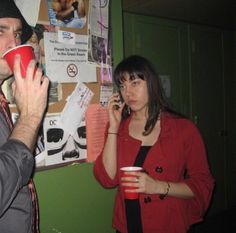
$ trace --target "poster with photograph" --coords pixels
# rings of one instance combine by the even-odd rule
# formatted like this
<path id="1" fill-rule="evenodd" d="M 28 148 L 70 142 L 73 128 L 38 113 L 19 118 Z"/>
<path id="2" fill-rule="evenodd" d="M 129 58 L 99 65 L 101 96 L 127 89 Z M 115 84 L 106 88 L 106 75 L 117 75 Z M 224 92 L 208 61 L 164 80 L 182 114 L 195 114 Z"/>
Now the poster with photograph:
<path id="1" fill-rule="evenodd" d="M 108 36 L 109 28 L 109 0 L 90 0 L 90 4 L 89 23 L 90 27 L 89 36 L 89 50 L 88 59 L 90 62 L 94 62 L 100 64 L 104 64 L 111 65 L 110 52 L 110 45 Z"/>
<path id="2" fill-rule="evenodd" d="M 88 1 L 86 0 L 47 0 L 48 8 L 48 14 L 50 22 L 53 25 L 61 27 L 76 28 L 82 28 L 85 26 L 87 19 L 85 4 L 85 1 Z"/>

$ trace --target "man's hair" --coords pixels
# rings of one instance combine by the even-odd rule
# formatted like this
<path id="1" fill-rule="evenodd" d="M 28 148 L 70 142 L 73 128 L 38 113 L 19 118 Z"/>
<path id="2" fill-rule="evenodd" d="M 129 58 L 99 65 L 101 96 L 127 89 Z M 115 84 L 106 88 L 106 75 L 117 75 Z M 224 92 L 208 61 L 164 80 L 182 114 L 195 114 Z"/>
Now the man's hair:
<path id="1" fill-rule="evenodd" d="M 22 15 L 20 11 L 13 0 L 1 0 L 0 7 L 0 18 L 13 18 L 20 19 L 22 23 L 22 33 L 21 40 L 22 44 L 26 42 L 31 36 L 33 32 L 32 28 L 31 28 Z"/>

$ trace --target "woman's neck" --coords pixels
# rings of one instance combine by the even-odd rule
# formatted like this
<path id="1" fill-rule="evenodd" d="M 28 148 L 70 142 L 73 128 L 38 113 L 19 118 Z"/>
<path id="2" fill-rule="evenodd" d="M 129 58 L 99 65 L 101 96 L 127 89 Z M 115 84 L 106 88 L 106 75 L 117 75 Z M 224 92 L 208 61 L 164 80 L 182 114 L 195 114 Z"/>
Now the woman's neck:
<path id="1" fill-rule="evenodd" d="M 132 118 L 133 120 L 142 121 L 142 122 L 144 121 L 146 122 L 148 118 L 148 113 L 147 109 L 145 109 L 138 111 L 134 111 L 132 114 Z"/>

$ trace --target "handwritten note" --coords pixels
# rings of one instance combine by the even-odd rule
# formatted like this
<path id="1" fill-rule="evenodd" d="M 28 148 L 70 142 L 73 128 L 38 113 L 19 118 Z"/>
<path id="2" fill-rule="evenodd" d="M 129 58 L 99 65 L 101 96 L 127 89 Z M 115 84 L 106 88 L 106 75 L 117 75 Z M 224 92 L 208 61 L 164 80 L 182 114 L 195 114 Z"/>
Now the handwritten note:
<path id="1" fill-rule="evenodd" d="M 95 161 L 99 154 L 101 153 L 104 146 L 105 140 L 105 135 L 106 127 L 108 123 L 108 120 L 107 109 L 103 107 L 99 104 L 90 104 L 86 112 L 85 116 L 86 120 L 87 136 L 87 162 L 91 162 Z"/>

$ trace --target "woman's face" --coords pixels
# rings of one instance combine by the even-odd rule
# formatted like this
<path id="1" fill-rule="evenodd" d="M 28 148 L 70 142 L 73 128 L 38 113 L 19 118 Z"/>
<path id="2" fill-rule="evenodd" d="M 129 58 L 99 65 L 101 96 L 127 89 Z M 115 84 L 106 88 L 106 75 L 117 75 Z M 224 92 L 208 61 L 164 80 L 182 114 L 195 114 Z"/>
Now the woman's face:
<path id="1" fill-rule="evenodd" d="M 36 33 L 34 32 L 31 37 L 30 40 L 32 43 L 38 43 L 38 39 Z"/>
<path id="2" fill-rule="evenodd" d="M 144 110 L 145 113 L 148 105 L 149 96 L 148 94 L 147 83 L 146 81 L 141 79 L 137 76 L 135 76 L 135 78 L 130 79 L 130 77 L 128 73 L 124 74 L 125 80 L 120 86 L 120 91 L 123 99 L 126 104 L 130 107 L 132 111 L 136 111 L 136 112 Z"/>

